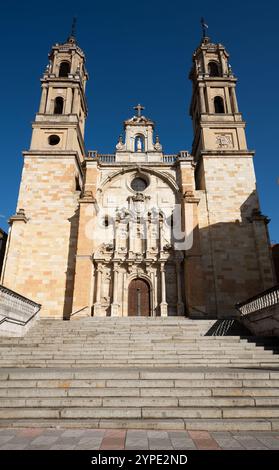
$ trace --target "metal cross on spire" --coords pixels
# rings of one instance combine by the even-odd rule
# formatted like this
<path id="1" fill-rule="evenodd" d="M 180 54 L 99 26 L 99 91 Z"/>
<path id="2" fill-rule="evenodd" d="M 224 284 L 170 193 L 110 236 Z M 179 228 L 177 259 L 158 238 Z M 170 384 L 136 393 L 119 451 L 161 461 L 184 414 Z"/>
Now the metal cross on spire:
<path id="1" fill-rule="evenodd" d="M 133 109 L 137 111 L 137 117 L 141 117 L 141 111 L 145 109 L 142 105 L 138 104 L 138 105 L 133 108 Z"/>
<path id="2" fill-rule="evenodd" d="M 71 34 L 70 36 L 75 38 L 76 34 L 76 27 L 77 19 L 78 18 L 74 17 L 73 18 L 71 30 Z"/>
<path id="3" fill-rule="evenodd" d="M 201 24 L 202 28 L 203 38 L 207 37 L 207 32 L 208 26 L 205 22 L 204 18 L 202 16 L 201 20 Z"/>

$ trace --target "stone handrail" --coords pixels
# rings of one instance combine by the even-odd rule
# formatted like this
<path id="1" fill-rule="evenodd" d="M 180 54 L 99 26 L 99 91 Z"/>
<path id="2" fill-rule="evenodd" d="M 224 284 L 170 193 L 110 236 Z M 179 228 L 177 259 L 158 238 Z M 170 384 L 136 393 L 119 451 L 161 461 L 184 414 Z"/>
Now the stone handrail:
<path id="1" fill-rule="evenodd" d="M 236 304 L 236 308 L 241 314 L 241 316 L 247 315 L 279 304 L 279 285 L 276 286 L 265 291 L 256 296 L 253 297 L 243 302 Z"/>
<path id="2" fill-rule="evenodd" d="M 41 308 L 41 305 L 11 290 L 1 285 L 0 286 L 0 325 L 6 322 L 16 324 L 22 326 L 26 325 L 37 315 Z"/>
<path id="3" fill-rule="evenodd" d="M 177 157 L 177 155 L 163 155 L 163 162 L 166 163 L 174 163 L 176 161 Z"/>
<path id="4" fill-rule="evenodd" d="M 98 158 L 100 162 L 105 163 L 114 163 L 115 161 L 115 155 L 113 154 L 101 154 L 103 155 L 98 155 Z"/>

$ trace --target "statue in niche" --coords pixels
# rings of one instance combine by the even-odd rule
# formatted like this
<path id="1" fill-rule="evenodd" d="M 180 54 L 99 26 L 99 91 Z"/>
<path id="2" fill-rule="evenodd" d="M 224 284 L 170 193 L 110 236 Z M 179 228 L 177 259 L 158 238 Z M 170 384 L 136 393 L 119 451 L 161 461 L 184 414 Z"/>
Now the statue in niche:
<path id="1" fill-rule="evenodd" d="M 143 145 L 142 138 L 138 136 L 137 138 L 136 136 L 136 151 L 138 152 L 142 152 L 143 150 Z"/>

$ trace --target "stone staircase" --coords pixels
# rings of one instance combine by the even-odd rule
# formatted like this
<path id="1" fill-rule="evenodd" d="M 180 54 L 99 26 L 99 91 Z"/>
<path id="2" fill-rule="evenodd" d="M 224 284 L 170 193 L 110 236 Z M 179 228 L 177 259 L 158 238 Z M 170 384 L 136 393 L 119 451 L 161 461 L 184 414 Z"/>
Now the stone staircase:
<path id="1" fill-rule="evenodd" d="M 212 330 L 215 321 L 193 320 L 176 317 L 170 318 L 86 318 L 74 321 L 40 320 L 24 338 L 0 338 L 0 425 L 29 426 L 53 426 L 117 428 L 174 429 L 233 430 L 279 430 L 279 357 L 263 347 L 236 336 L 207 336 L 207 332 Z"/>

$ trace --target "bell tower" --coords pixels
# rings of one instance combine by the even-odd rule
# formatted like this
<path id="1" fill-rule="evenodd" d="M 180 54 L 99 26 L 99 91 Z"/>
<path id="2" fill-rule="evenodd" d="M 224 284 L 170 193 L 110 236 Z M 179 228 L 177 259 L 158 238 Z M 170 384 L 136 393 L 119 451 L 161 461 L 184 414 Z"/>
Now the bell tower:
<path id="1" fill-rule="evenodd" d="M 49 62 L 41 80 L 42 91 L 39 110 L 32 125 L 32 136 L 29 150 L 23 152 L 24 163 L 16 212 L 10 219 L 9 243 L 2 278 L 3 284 L 27 297 L 32 298 L 42 305 L 41 316 L 67 318 L 72 310 L 73 282 L 75 269 L 79 211 L 79 200 L 84 180 L 83 162 L 85 157 L 84 130 L 87 111 L 85 88 L 88 77 L 85 67 L 85 54 L 76 42 L 74 27 L 66 42 L 53 45 L 49 57 Z"/>
<path id="2" fill-rule="evenodd" d="M 245 123 L 238 109 L 238 105 L 236 95 L 236 87 L 237 79 L 233 73 L 229 61 L 229 55 L 222 44 L 214 44 L 210 42 L 210 38 L 205 36 L 202 40 L 201 44 L 193 54 L 193 65 L 190 74 L 190 78 L 193 83 L 193 92 L 190 112 L 193 122 L 194 138 L 192 152 L 197 162 L 204 150 L 216 151 L 223 150 L 242 151 L 247 152 L 247 147 L 245 133 Z"/>
<path id="3" fill-rule="evenodd" d="M 85 88 L 88 77 L 85 67 L 85 56 L 81 48 L 77 45 L 73 29 L 71 34 L 68 38 L 66 42 L 61 44 L 54 44 L 49 55 L 49 62 L 41 80 L 42 91 L 39 111 L 33 124 L 33 135 L 31 145 L 31 150 L 40 148 L 42 151 L 44 148 L 66 150 L 75 148 L 78 152 L 80 157 L 83 158 L 84 152 L 84 132 L 85 122 L 87 115 L 87 107 L 85 95 Z"/>
<path id="4" fill-rule="evenodd" d="M 190 111 L 193 123 L 194 137 L 192 147 L 192 153 L 195 163 L 195 185 L 200 198 L 199 211 L 199 223 L 203 256 L 203 266 L 207 285 L 206 290 L 213 293 L 212 298 L 208 297 L 207 311 L 217 312 L 218 317 L 233 313 L 233 302 L 239 299 L 244 299 L 272 286 L 273 282 L 272 262 L 268 248 L 269 240 L 267 226 L 268 218 L 262 215 L 260 211 L 253 162 L 254 152 L 247 148 L 245 129 L 246 124 L 238 108 L 236 93 L 236 79 L 229 62 L 229 54 L 222 44 L 212 42 L 203 29 L 204 33 L 200 44 L 193 54 L 193 65 L 189 76 L 193 85 L 193 90 Z"/>

